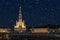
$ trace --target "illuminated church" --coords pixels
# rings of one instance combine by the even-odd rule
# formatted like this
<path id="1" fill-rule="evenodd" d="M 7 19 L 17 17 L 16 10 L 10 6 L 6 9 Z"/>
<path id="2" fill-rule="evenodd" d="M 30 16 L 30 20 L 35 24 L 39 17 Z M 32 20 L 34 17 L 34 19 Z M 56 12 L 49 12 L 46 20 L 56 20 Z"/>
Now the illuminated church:
<path id="1" fill-rule="evenodd" d="M 19 12 L 18 21 L 16 21 L 16 23 L 14 27 L 15 32 L 16 31 L 19 31 L 26 30 L 26 26 L 24 20 L 22 20 L 22 11 L 20 6 L 19 8 Z"/>
<path id="2" fill-rule="evenodd" d="M 19 14 L 17 22 L 16 20 L 16 25 L 14 27 L 14 31 L 21 32 L 25 32 L 27 30 L 26 27 L 24 20 L 22 20 L 22 11 L 20 6 L 19 9 Z M 31 28 L 29 30 L 33 33 L 44 33 L 48 32 L 48 28 L 33 28 L 35 29 Z"/>

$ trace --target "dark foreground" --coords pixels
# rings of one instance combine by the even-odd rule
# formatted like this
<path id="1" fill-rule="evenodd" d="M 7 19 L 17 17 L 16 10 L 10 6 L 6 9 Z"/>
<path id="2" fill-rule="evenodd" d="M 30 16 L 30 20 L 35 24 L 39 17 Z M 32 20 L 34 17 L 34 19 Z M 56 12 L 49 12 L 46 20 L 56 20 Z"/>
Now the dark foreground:
<path id="1" fill-rule="evenodd" d="M 0 40 L 60 40 L 60 35 L 58 34 L 54 34 L 42 33 L 18 33 L 20 34 L 16 33 L 7 34 L 10 36 L 6 38 L 3 36 L 2 37 L 4 38 L 0 38 Z M 4 35 L 3 33 L 2 35 Z"/>

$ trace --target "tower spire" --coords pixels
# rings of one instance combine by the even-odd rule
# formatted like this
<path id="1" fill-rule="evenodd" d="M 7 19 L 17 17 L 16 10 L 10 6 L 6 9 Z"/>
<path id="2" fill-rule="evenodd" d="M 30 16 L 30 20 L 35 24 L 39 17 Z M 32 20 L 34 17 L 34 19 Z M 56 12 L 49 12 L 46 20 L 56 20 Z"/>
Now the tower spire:
<path id="1" fill-rule="evenodd" d="M 21 14 L 22 13 L 21 6 L 19 8 L 19 14 Z"/>
<path id="2" fill-rule="evenodd" d="M 14 26 L 15 30 L 22 30 L 20 29 L 25 30 L 26 29 L 26 25 L 25 24 L 23 19 L 22 21 L 22 12 L 21 7 L 20 5 L 19 10 L 18 21 L 16 21 L 16 25 Z"/>
<path id="3" fill-rule="evenodd" d="M 22 22 L 22 14 L 21 5 L 19 8 L 19 22 L 21 20 Z"/>

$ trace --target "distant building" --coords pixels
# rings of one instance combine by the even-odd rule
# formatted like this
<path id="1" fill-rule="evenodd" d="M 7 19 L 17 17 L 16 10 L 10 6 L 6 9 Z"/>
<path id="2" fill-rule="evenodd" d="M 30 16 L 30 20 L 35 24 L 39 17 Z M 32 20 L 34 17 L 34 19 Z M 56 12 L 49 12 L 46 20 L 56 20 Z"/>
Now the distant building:
<path id="1" fill-rule="evenodd" d="M 10 33 L 10 29 L 6 28 L 0 28 L 0 33 Z"/>
<path id="2" fill-rule="evenodd" d="M 16 21 L 16 25 L 14 26 L 14 30 L 17 31 L 23 32 L 21 31 L 26 30 L 26 26 L 24 20 L 22 20 L 22 14 L 21 7 L 19 7 L 19 12 L 18 21 Z"/>
<path id="3" fill-rule="evenodd" d="M 32 28 L 30 29 L 32 33 L 48 33 L 48 31 L 49 33 L 48 28 Z"/>

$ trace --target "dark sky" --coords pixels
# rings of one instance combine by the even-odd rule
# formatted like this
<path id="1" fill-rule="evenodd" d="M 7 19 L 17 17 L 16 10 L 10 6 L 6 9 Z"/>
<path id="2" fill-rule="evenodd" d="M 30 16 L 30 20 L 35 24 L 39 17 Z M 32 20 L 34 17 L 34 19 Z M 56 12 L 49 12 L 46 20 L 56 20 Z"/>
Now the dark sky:
<path id="1" fill-rule="evenodd" d="M 38 25 L 38 26 L 50 24 L 60 24 L 60 0 L 0 0 L 0 27 L 4 27 L 7 26 L 12 27 L 15 23 L 15 22 L 18 18 L 18 14 L 19 6 L 22 6 L 23 19 L 24 19 L 27 26 L 31 26 Z"/>

